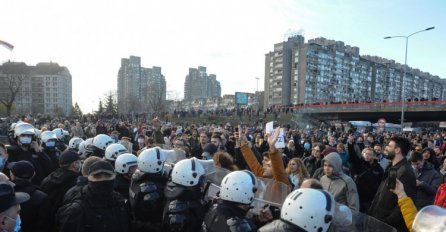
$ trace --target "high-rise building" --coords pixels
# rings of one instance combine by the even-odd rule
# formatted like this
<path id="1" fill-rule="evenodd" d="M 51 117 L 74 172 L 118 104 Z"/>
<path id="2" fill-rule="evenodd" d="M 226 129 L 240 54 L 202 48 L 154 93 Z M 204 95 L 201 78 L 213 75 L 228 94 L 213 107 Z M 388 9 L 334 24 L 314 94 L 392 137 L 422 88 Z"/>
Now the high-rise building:
<path id="1" fill-rule="evenodd" d="M 35 66 L 28 66 L 22 62 L 6 62 L 0 66 L 0 100 L 4 101 L 8 101 L 14 92 L 16 92 L 15 100 L 13 106 L 14 112 L 24 114 L 30 113 L 34 114 L 57 115 L 61 116 L 70 114 L 72 109 L 72 77 L 69 71 L 66 67 L 60 66 L 56 63 L 39 63 Z M 17 87 L 17 91 L 12 90 Z"/>
<path id="2" fill-rule="evenodd" d="M 189 72 L 185 79 L 184 90 L 184 100 L 192 100 L 209 98 L 214 97 L 221 97 L 221 89 L 220 82 L 216 80 L 216 75 L 212 74 L 208 75 L 206 72 L 206 67 L 200 66 L 199 65 L 198 69 L 193 68 L 189 68 Z"/>
<path id="3" fill-rule="evenodd" d="M 125 58 L 121 58 L 121 66 L 118 73 L 118 86 L 117 88 L 118 112 L 122 113 L 159 111 L 161 106 L 163 106 L 166 99 L 166 81 L 164 76 L 161 72 L 161 67 L 157 67 L 147 68 L 141 67 L 141 57 L 131 56 L 129 59 Z"/>
<path id="4" fill-rule="evenodd" d="M 274 45 L 274 51 L 265 54 L 265 91 L 264 98 L 265 106 L 269 107 L 273 105 L 286 105 L 307 103 L 338 102 L 381 102 L 385 101 L 390 102 L 401 101 L 404 65 L 399 64 L 394 61 L 379 57 L 359 54 L 359 48 L 346 45 L 341 41 L 328 40 L 324 38 L 311 39 L 305 44 L 303 36 L 297 35 L 284 42 Z M 407 67 L 404 85 L 407 99 L 431 99 L 435 98 L 446 99 L 446 80 L 419 70 Z"/>

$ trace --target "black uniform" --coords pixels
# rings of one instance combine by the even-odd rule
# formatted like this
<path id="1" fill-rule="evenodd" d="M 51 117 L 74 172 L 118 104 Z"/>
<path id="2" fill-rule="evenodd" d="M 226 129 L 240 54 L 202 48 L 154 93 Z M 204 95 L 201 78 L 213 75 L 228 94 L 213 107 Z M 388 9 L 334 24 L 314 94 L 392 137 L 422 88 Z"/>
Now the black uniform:
<path id="1" fill-rule="evenodd" d="M 134 219 L 138 221 L 146 222 L 157 223 L 161 224 L 162 220 L 162 214 L 166 199 L 165 198 L 163 193 L 167 181 L 167 177 L 160 174 L 151 174 L 142 172 L 138 170 L 133 174 L 130 186 L 129 199 L 131 209 Z"/>
<path id="2" fill-rule="evenodd" d="M 28 161 L 32 163 L 35 169 L 35 175 L 32 180 L 33 184 L 40 186 L 40 185 L 44 178 L 50 174 L 52 169 L 51 161 L 50 161 L 49 157 L 42 152 L 37 152 L 32 149 L 28 149 L 28 151 L 23 150 L 20 146 L 11 146 L 7 148 L 8 155 L 9 154 L 8 158 L 8 162 L 15 162 L 19 161 L 24 160 Z M 6 167 L 3 173 L 9 175 L 9 171 Z"/>
<path id="3" fill-rule="evenodd" d="M 252 221 L 246 218 L 246 211 L 238 207 L 237 203 L 221 200 L 217 203 L 219 204 L 214 204 L 212 208 L 207 212 L 202 227 L 202 232 L 252 232 L 256 231 L 256 227 Z"/>
<path id="4" fill-rule="evenodd" d="M 206 205 L 202 198 L 202 194 L 200 190 L 200 186 L 192 187 L 184 187 L 171 182 L 169 182 L 164 192 L 167 200 L 163 214 L 163 231 L 170 232 L 195 232 L 200 230 L 206 211 Z"/>
<path id="5" fill-rule="evenodd" d="M 50 149 L 46 148 L 43 148 L 42 152 L 46 154 L 49 158 L 51 162 L 52 166 L 52 168 L 51 172 L 59 168 L 59 157 L 61 153 L 61 151 L 59 149 L 55 148 Z"/>
<path id="6" fill-rule="evenodd" d="M 126 199 L 128 200 L 129 198 L 129 192 L 131 180 L 127 178 L 126 177 L 124 174 L 117 174 L 116 177 L 114 184 L 114 190 L 119 193 Z"/>

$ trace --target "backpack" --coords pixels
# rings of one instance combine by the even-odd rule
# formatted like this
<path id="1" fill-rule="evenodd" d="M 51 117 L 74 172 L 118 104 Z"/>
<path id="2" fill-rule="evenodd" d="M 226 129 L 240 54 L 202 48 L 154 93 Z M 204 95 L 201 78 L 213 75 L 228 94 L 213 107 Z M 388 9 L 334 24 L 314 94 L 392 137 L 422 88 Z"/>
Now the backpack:
<path id="1" fill-rule="evenodd" d="M 442 206 L 440 207 L 446 208 L 446 183 L 440 185 L 438 189 L 435 197 L 434 204 L 435 205 Z"/>

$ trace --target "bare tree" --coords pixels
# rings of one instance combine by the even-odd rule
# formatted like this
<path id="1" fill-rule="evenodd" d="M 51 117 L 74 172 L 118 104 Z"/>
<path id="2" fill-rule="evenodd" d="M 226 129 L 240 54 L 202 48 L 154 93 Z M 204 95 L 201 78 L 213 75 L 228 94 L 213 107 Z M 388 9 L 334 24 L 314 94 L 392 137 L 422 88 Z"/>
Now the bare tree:
<path id="1" fill-rule="evenodd" d="M 165 97 L 160 92 L 151 90 L 152 91 L 148 91 L 147 104 L 150 112 L 157 116 L 161 117 L 167 110 Z"/>
<path id="2" fill-rule="evenodd" d="M 11 110 L 14 104 L 17 95 L 21 89 L 23 82 L 24 77 L 21 75 L 6 74 L 6 76 L 0 77 L 0 103 L 1 103 L 5 106 L 7 114 L 9 117 L 11 114 Z"/>

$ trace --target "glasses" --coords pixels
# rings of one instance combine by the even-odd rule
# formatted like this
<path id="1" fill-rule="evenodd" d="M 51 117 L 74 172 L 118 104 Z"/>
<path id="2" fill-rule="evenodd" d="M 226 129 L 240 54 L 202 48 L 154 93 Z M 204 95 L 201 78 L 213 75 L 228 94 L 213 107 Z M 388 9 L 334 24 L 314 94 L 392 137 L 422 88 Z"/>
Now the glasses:
<path id="1" fill-rule="evenodd" d="M 321 152 L 320 151 L 319 149 L 313 149 L 313 151 L 317 152 Z"/>
<path id="2" fill-rule="evenodd" d="M 175 143 L 174 146 L 177 147 L 184 147 L 184 144 Z"/>

